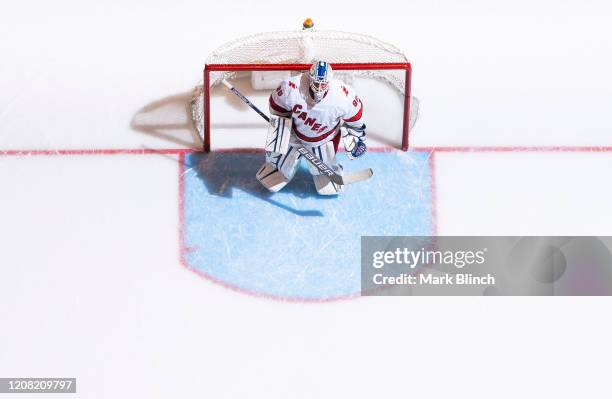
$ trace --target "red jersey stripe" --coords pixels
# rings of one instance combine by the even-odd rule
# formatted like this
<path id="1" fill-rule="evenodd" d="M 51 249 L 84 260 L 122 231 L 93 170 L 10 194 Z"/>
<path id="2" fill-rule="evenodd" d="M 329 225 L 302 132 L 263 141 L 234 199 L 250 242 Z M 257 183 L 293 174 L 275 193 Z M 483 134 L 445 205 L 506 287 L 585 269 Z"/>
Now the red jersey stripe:
<path id="1" fill-rule="evenodd" d="M 287 110 L 275 103 L 271 95 L 269 99 L 269 103 L 271 108 L 276 111 L 280 113 L 287 114 L 291 113 L 289 112 L 291 111 Z"/>
<path id="2" fill-rule="evenodd" d="M 300 139 L 307 142 L 316 142 L 321 141 L 325 139 L 330 135 L 335 132 L 339 124 L 327 132 L 315 137 L 310 137 L 305 135 L 301 133 L 293 126 L 293 130 L 299 139 Z"/>
<path id="3" fill-rule="evenodd" d="M 358 120 L 362 117 L 363 109 L 363 105 L 360 100 L 360 104 L 361 106 L 357 114 L 350 118 L 343 120 L 346 122 L 353 122 Z"/>

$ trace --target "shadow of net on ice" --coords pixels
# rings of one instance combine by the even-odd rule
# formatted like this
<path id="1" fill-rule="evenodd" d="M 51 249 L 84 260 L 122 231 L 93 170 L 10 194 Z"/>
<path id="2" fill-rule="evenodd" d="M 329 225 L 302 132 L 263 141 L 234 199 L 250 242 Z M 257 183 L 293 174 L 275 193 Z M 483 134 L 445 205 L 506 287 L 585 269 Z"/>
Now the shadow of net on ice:
<path id="1" fill-rule="evenodd" d="M 191 117 L 191 111 L 190 102 L 192 94 L 191 91 L 173 95 L 152 102 L 146 105 L 135 113 L 131 121 L 130 126 L 132 130 L 184 147 L 194 149 L 201 149 L 202 145 L 202 141 L 193 124 Z"/>
<path id="2" fill-rule="evenodd" d="M 316 190 L 310 173 L 304 168 L 300 168 L 291 182 L 278 193 L 271 193 L 260 184 L 255 177 L 256 172 L 264 161 L 263 152 L 213 152 L 209 153 L 197 153 L 191 154 L 185 159 L 186 169 L 190 168 L 196 171 L 198 178 L 201 179 L 210 195 L 231 199 L 235 190 L 239 190 L 255 198 L 275 206 L 284 211 L 300 216 L 308 217 L 312 216 L 321 217 L 325 215 L 319 210 L 314 209 L 306 210 L 298 209 L 289 204 L 300 204 L 300 201 L 279 201 L 280 197 L 284 198 L 293 197 L 300 199 L 314 197 L 325 200 L 333 200 L 333 198 L 320 196 Z"/>

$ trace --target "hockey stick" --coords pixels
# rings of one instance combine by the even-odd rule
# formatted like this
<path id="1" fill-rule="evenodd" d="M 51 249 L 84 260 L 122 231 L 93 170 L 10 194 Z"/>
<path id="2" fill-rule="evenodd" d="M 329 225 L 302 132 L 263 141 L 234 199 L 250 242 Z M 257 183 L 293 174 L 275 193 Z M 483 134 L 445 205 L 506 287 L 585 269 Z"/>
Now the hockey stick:
<path id="1" fill-rule="evenodd" d="M 370 168 L 344 177 L 336 172 L 302 145 L 295 145 L 296 151 L 303 155 L 305 159 L 318 169 L 320 173 L 327 175 L 333 183 L 340 185 L 344 185 L 353 183 L 364 180 L 372 176 L 373 172 Z M 270 118 L 264 113 L 225 79 L 221 81 L 227 88 L 264 119 L 270 124 Z"/>
<path id="2" fill-rule="evenodd" d="M 373 175 L 373 170 L 370 168 L 362 170 L 343 176 L 344 184 L 351 184 L 366 180 L 372 177 Z"/>

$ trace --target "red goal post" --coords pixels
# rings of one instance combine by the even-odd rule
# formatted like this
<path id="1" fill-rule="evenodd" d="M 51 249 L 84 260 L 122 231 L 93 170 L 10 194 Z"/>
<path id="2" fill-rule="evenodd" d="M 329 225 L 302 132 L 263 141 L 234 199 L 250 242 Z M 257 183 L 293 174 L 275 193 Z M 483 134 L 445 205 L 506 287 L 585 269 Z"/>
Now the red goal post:
<path id="1" fill-rule="evenodd" d="M 206 64 L 204 70 L 202 93 L 203 118 L 202 122 L 203 132 L 203 148 L 205 152 L 210 152 L 211 145 L 210 106 L 211 76 L 212 72 L 242 72 L 265 71 L 307 71 L 312 64 L 296 63 L 294 64 Z M 331 63 L 333 71 L 400 71 L 404 76 L 404 86 L 403 90 L 404 102 L 401 150 L 407 151 L 409 144 L 411 89 L 411 65 L 408 61 L 404 63 Z"/>

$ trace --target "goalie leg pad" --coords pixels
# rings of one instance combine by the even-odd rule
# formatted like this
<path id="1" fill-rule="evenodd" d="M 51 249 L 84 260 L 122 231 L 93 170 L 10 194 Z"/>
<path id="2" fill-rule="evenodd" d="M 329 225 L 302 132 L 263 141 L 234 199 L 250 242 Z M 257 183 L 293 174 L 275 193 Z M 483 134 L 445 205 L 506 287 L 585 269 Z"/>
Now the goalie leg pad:
<path id="1" fill-rule="evenodd" d="M 279 154 L 286 154 L 288 151 L 291 138 L 291 130 L 292 122 L 291 118 L 271 116 L 266 141 L 265 150 Z"/>
<path id="2" fill-rule="evenodd" d="M 272 192 L 276 192 L 282 189 L 294 176 L 298 168 L 300 159 L 300 154 L 290 145 L 287 153 L 283 154 L 274 152 L 266 152 L 266 161 L 260 168 L 256 174 L 257 180 L 265 187 Z"/>
<path id="3" fill-rule="evenodd" d="M 267 189 L 272 192 L 277 192 L 283 188 L 290 180 L 282 174 L 276 167 L 275 165 L 265 162 L 260 168 L 257 172 L 256 175 L 257 180 Z"/>
<path id="4" fill-rule="evenodd" d="M 336 195 L 343 191 L 345 186 L 336 184 L 331 181 L 328 176 L 324 175 L 314 175 L 313 178 L 317 192 L 321 195 Z"/>
<path id="5" fill-rule="evenodd" d="M 338 162 L 336 155 L 336 144 L 333 142 L 337 140 L 333 140 L 317 147 L 312 147 L 308 149 L 316 156 L 341 176 L 343 168 Z M 339 185 L 331 181 L 327 175 L 320 174 L 320 171 L 310 164 L 308 166 L 311 174 L 313 175 L 313 180 L 318 193 L 321 195 L 336 195 L 343 191 L 345 186 Z"/>
<path id="6" fill-rule="evenodd" d="M 338 162 L 336 155 L 336 148 L 334 143 L 335 139 L 320 146 L 308 148 L 313 154 L 331 168 L 337 173 L 341 174 L 342 166 Z M 321 172 L 315 167 L 309 163 L 308 165 L 310 173 L 313 175 L 317 175 Z"/>

